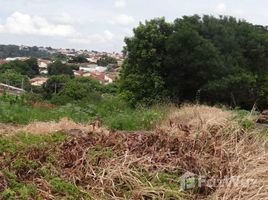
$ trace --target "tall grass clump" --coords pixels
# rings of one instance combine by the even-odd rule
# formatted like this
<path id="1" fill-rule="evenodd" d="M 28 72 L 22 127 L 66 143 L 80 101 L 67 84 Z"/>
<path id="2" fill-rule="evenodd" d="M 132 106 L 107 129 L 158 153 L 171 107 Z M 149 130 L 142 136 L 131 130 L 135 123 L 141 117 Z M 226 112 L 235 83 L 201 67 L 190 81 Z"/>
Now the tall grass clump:
<path id="1" fill-rule="evenodd" d="M 67 118 L 78 123 L 88 123 L 95 120 L 99 120 L 103 122 L 105 126 L 111 129 L 122 130 L 127 130 L 131 131 L 136 130 L 147 130 L 153 127 L 155 122 L 163 117 L 165 112 L 164 109 L 165 106 L 146 107 L 131 108 L 125 101 L 118 97 L 114 96 L 105 95 L 98 101 L 90 101 L 84 100 L 75 104 L 69 103 L 56 106 L 47 102 L 39 102 L 29 103 L 18 97 L 0 97 L 0 122 L 4 123 L 23 124 L 28 124 L 37 121 L 41 121 L 45 122 L 52 121 L 57 121 L 57 122 L 63 118 Z"/>

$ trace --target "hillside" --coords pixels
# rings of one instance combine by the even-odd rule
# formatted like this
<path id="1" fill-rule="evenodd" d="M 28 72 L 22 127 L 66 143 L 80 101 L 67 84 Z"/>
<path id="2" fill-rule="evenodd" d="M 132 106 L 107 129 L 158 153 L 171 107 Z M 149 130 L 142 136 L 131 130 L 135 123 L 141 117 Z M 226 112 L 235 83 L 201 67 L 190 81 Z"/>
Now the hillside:
<path id="1" fill-rule="evenodd" d="M 255 126 L 255 113 L 240 111 L 232 111 L 227 109 L 197 105 L 185 105 L 179 108 L 172 107 L 166 117 L 160 120 L 148 131 L 119 131 L 106 129 L 99 121 L 89 124 L 80 124 L 64 119 L 58 122 L 33 122 L 27 125 L 19 125 L 1 124 L 0 151 L 0 166 L 1 170 L 0 195 L 2 199 L 156 199 L 266 199 L 268 194 L 268 181 L 267 130 Z M 190 172 L 204 177 L 206 184 L 189 190 L 181 190 L 182 184 L 180 177 L 186 172 Z M 214 180 L 227 180 L 208 185 Z M 239 179 L 228 179 L 232 176 Z M 186 182 L 192 180 L 186 178 Z"/>

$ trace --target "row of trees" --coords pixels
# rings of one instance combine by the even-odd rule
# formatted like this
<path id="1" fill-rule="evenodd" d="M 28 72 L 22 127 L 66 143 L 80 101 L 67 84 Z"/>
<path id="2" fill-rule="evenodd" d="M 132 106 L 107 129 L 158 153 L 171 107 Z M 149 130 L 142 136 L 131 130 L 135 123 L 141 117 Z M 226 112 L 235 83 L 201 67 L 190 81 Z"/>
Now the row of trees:
<path id="1" fill-rule="evenodd" d="M 39 69 L 38 63 L 36 58 L 30 58 L 30 59 L 23 61 L 17 60 L 4 64 L 0 66 L 0 82 L 28 90 L 28 91 L 32 89 L 30 82 L 30 78 L 32 78 L 39 75 L 40 74 Z M 74 70 L 77 66 L 64 64 L 60 61 L 55 61 L 48 66 L 48 74 L 49 76 L 58 75 L 65 75 L 74 76 L 73 68 Z"/>
<path id="2" fill-rule="evenodd" d="M 30 90 L 31 86 L 29 78 L 39 75 L 39 69 L 37 61 L 38 60 L 34 58 L 30 58 L 29 60 L 23 61 L 17 60 L 4 64 L 0 66 L 0 82 L 28 90 Z"/>
<path id="3" fill-rule="evenodd" d="M 251 24 L 242 20 L 237 20 L 232 17 L 223 17 L 217 18 L 210 16 L 203 16 L 203 17 L 196 15 L 177 19 L 172 23 L 166 22 L 164 18 L 150 20 L 134 29 L 134 36 L 125 40 L 124 52 L 127 56 L 122 70 L 120 84 L 121 91 L 125 98 L 133 104 L 140 102 L 150 104 L 158 101 L 169 100 L 176 102 L 200 100 L 209 103 L 223 103 L 235 106 L 240 106 L 246 108 L 250 108 L 256 103 L 261 107 L 268 106 L 268 31 L 266 27 Z"/>
<path id="4" fill-rule="evenodd" d="M 97 65 L 106 67 L 107 66 L 110 64 L 117 64 L 117 60 L 115 58 L 105 55 L 104 56 L 100 58 L 97 62 Z"/>
<path id="5" fill-rule="evenodd" d="M 0 69 L 0 73 L 3 73 L 8 70 L 13 70 L 22 75 L 24 75 L 30 77 L 30 78 L 35 76 L 38 75 L 39 75 L 39 67 L 36 58 L 31 58 L 25 61 L 22 61 L 18 60 L 12 61 L 8 63 L 1 65 Z"/>
<path id="6" fill-rule="evenodd" d="M 35 46 L 33 47 L 28 47 L 24 49 L 21 49 L 19 46 L 15 45 L 0 45 L 0 58 L 13 57 L 49 57 L 51 56 L 48 52 L 40 50 L 39 49 L 39 48 Z"/>

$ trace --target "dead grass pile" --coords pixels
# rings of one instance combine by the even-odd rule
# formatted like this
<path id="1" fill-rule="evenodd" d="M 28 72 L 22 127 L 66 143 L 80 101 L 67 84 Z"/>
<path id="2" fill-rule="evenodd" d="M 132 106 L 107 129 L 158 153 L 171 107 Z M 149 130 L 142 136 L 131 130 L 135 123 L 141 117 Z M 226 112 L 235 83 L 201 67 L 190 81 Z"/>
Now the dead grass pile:
<path id="1" fill-rule="evenodd" d="M 239 170 L 226 182 L 221 183 L 218 188 L 212 196 L 213 199 L 233 200 L 234 199 L 248 200 L 263 199 L 268 199 L 268 154 L 267 150 L 268 148 L 267 141 L 260 136 L 258 132 L 252 132 L 250 140 L 244 142 L 243 146 L 237 146 L 236 149 L 238 153 L 238 157 L 237 164 L 239 166 Z"/>
<path id="2" fill-rule="evenodd" d="M 233 176 L 240 176 L 246 179 L 250 178 L 257 179 L 257 183 L 252 184 L 248 188 L 234 187 L 225 187 L 219 188 L 220 184 L 205 188 L 205 195 L 210 195 L 214 199 L 263 199 L 267 198 L 268 164 L 266 151 L 267 147 L 256 133 L 244 131 L 234 119 L 232 112 L 213 107 L 186 105 L 171 114 L 167 120 L 157 125 L 155 130 L 151 132 L 104 132 L 103 129 L 91 130 L 90 126 L 84 126 L 65 120 L 58 123 L 40 123 L 32 124 L 24 128 L 25 131 L 38 134 L 59 131 L 81 130 L 85 133 L 73 135 L 59 145 L 40 149 L 30 149 L 23 155 L 16 155 L 12 157 L 11 163 L 18 159 L 23 157 L 49 169 L 51 175 L 56 176 L 81 188 L 83 193 L 88 192 L 101 199 L 194 199 L 190 194 L 178 192 L 179 188 L 179 177 L 187 171 L 204 176 L 208 180 L 229 178 Z M 39 194 L 46 199 L 54 199 L 56 194 L 51 189 L 48 182 L 38 173 L 34 173 L 33 169 L 25 169 L 16 172 L 16 174 L 27 174 L 27 176 L 19 176 L 22 180 L 27 182 L 32 181 L 37 185 Z M 172 178 L 162 180 L 161 174 Z M 54 159 L 48 163 L 48 159 L 52 154 Z M 199 195 L 196 199 L 202 199 Z M 11 166 L 1 166 L 7 168 Z"/>
<path id="3" fill-rule="evenodd" d="M 214 107 L 185 105 L 179 111 L 175 111 L 162 123 L 157 126 L 158 131 L 168 132 L 172 135 L 185 135 L 182 141 L 187 138 L 191 138 L 195 137 L 194 144 L 202 141 L 201 145 L 204 149 L 196 149 L 189 140 L 182 143 L 191 148 L 191 155 L 195 155 L 197 162 L 191 162 L 194 167 L 184 166 L 184 169 L 198 174 L 204 176 L 208 180 L 214 180 L 219 181 L 219 185 L 215 184 L 213 186 L 212 191 L 216 190 L 211 199 L 224 199 L 228 200 L 235 199 L 268 199 L 268 155 L 267 150 L 268 148 L 267 141 L 260 132 L 260 129 L 250 130 L 244 130 L 234 118 L 233 112 L 225 111 Z M 246 120 L 254 122 L 255 116 L 247 115 Z M 211 145 L 215 148 L 210 151 L 215 153 L 208 153 L 204 150 L 210 147 Z"/>
<path id="4" fill-rule="evenodd" d="M 34 134 L 45 134 L 50 133 L 64 131 L 62 132 L 67 131 L 73 129 L 78 129 L 82 131 L 88 131 L 89 129 L 89 127 L 87 127 L 81 124 L 76 123 L 66 118 L 64 118 L 59 121 L 60 122 L 36 122 L 30 123 L 30 124 L 25 126 L 21 129 L 18 131 L 26 132 Z"/>
<path id="5" fill-rule="evenodd" d="M 195 132 L 199 131 L 203 131 L 208 132 L 215 127 L 217 130 L 221 127 L 226 126 L 227 121 L 231 119 L 232 115 L 232 112 L 221 109 L 216 107 L 212 107 L 204 105 L 196 105 L 186 104 L 177 109 L 173 109 L 167 118 L 157 125 L 157 129 L 165 130 L 171 133 L 175 133 L 189 131 L 191 130 Z"/>
<path id="6" fill-rule="evenodd" d="M 0 123 L 0 136 L 3 135 L 13 134 L 14 133 L 22 127 L 18 125 L 12 125 L 4 124 Z"/>
<path id="7" fill-rule="evenodd" d="M 71 134 L 71 135 L 84 134 L 92 132 L 103 133 L 109 132 L 108 130 L 101 126 L 101 124 L 98 120 L 93 122 L 89 124 L 83 124 L 77 123 L 67 118 L 63 118 L 58 122 L 53 121 L 51 122 L 34 122 L 27 125 L 21 128 L 17 129 L 16 128 L 16 132 L 25 132 L 35 134 L 46 134 L 58 132 L 63 132 Z"/>

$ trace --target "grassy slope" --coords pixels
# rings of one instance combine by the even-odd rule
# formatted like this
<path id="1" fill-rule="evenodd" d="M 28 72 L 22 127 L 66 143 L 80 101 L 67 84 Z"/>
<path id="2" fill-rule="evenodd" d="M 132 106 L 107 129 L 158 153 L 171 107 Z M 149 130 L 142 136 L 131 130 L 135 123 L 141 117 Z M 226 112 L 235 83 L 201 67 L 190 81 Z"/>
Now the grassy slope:
<path id="1" fill-rule="evenodd" d="M 262 170 L 267 162 L 266 146 L 262 144 L 262 136 L 267 134 L 266 129 L 262 133 L 254 131 L 254 117 L 248 112 L 240 111 L 235 113 L 205 106 L 184 106 L 180 110 L 176 110 L 172 113 L 156 127 L 156 132 L 151 134 L 143 133 L 112 133 L 108 135 L 92 134 L 84 138 L 71 136 L 61 133 L 39 135 L 20 133 L 15 135 L 0 137 L 0 195 L 2 199 L 132 199 L 199 199 L 207 197 L 189 193 L 179 192 L 180 187 L 178 179 L 187 170 L 204 175 L 209 178 L 216 177 L 223 173 L 228 176 L 251 171 L 252 162 L 258 163 Z M 223 188 L 212 193 L 207 189 L 207 195 L 214 199 L 221 199 L 223 195 L 233 200 L 241 188 L 233 190 Z M 250 195 L 260 198 L 256 195 L 265 195 L 268 180 L 266 172 L 257 168 L 253 168 L 257 173 L 254 178 L 259 178 L 259 185 L 255 186 L 263 189 L 260 194 L 252 193 L 253 188 Z M 238 194 L 246 196 L 241 199 L 246 199 L 248 192 Z M 131 124 L 132 113 L 129 117 Z M 134 126 L 140 128 L 145 126 Z"/>
<path id="2" fill-rule="evenodd" d="M 24 104 L 18 103 L 12 103 L 0 100 L 0 122 L 4 123 L 23 124 L 27 124 L 36 121 L 58 121 L 63 118 L 67 118 L 71 119 L 76 122 L 87 123 L 96 119 L 100 119 L 107 127 L 111 129 L 122 130 L 147 130 L 151 128 L 155 121 L 156 121 L 163 117 L 166 109 L 166 107 L 143 108 L 133 109 L 129 107 L 123 102 L 115 98 L 110 98 L 102 101 L 97 104 L 85 104 L 81 106 L 69 104 L 65 106 L 56 107 L 52 109 L 44 107 L 38 108 L 33 108 Z"/>

